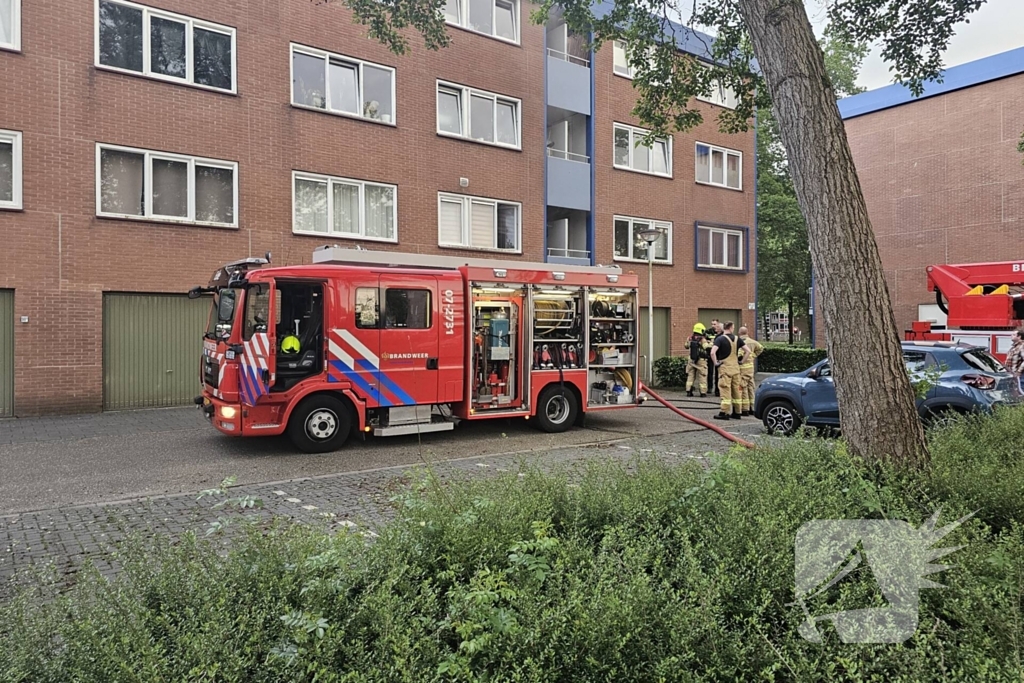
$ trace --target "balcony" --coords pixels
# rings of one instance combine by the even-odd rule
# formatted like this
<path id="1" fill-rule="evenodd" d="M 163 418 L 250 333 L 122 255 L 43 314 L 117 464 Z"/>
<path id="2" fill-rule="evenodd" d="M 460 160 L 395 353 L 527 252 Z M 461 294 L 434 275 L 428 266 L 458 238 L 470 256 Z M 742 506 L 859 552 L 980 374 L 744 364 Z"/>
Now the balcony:
<path id="1" fill-rule="evenodd" d="M 548 107 L 547 156 L 546 176 L 547 184 L 547 205 L 589 211 L 591 206 L 591 163 L 587 152 L 587 134 L 588 118 L 584 115 L 553 107 Z"/>
<path id="2" fill-rule="evenodd" d="M 591 74 L 588 49 L 584 37 L 571 33 L 561 18 L 556 16 L 549 22 L 547 30 L 547 103 L 552 106 L 589 116 L 591 112 Z"/>
<path id="3" fill-rule="evenodd" d="M 591 265 L 591 253 L 587 246 L 588 215 L 586 211 L 549 208 L 546 239 L 547 243 L 546 262 L 567 265 Z"/>

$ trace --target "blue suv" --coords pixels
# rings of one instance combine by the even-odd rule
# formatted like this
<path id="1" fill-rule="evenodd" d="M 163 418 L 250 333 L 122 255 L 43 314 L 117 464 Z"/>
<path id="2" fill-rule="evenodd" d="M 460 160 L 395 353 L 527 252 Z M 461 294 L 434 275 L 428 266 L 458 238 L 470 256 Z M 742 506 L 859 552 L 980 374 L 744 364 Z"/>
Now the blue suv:
<path id="1" fill-rule="evenodd" d="M 995 404 L 1021 402 L 1021 391 L 1016 379 L 985 348 L 949 342 L 903 342 L 903 358 L 912 377 L 939 371 L 938 380 L 925 397 L 917 400 L 918 412 L 924 421 L 932 421 L 943 415 L 990 411 Z M 820 427 L 839 427 L 839 409 L 829 361 L 823 360 L 803 372 L 777 375 L 762 382 L 755 393 L 754 416 L 761 420 L 769 433 L 792 434 L 803 424 Z"/>

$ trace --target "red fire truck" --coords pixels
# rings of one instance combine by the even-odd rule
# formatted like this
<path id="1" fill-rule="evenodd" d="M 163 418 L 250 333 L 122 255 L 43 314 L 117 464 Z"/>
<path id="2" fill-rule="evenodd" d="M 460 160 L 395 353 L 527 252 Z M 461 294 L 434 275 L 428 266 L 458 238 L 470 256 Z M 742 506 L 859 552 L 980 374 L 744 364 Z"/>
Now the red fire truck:
<path id="1" fill-rule="evenodd" d="M 310 453 L 339 449 L 353 431 L 383 436 L 451 430 L 459 420 L 523 417 L 547 432 L 561 432 L 580 422 L 585 412 L 635 407 L 639 402 L 637 339 L 637 276 L 615 267 L 590 267 L 378 252 L 329 246 L 315 250 L 312 265 L 269 267 L 269 259 L 250 258 L 225 265 L 214 274 L 207 287 L 194 287 L 189 296 L 214 295 L 201 364 L 202 395 L 196 400 L 218 431 L 235 436 L 288 434 L 296 447 Z"/>
<path id="2" fill-rule="evenodd" d="M 1024 323 L 1024 261 L 929 266 L 926 270 L 928 291 L 935 291 L 937 305 L 947 317 L 945 328 L 937 328 L 929 321 L 914 322 L 911 329 L 905 333 L 906 340 L 955 341 L 985 347 L 1000 360 L 1004 360 L 1010 346 L 1013 331 Z"/>

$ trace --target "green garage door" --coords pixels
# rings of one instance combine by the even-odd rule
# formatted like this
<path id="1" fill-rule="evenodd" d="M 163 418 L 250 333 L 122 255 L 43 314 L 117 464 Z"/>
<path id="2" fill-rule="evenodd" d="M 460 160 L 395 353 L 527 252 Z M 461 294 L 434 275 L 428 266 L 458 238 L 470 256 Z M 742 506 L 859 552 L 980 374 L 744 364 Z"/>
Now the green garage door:
<path id="1" fill-rule="evenodd" d="M 0 417 L 8 417 L 13 416 L 14 393 L 14 292 L 10 290 L 0 290 Z"/>
<path id="2" fill-rule="evenodd" d="M 654 307 L 654 360 L 670 355 L 671 348 L 670 327 L 670 309 L 666 307 Z M 649 354 L 648 337 L 648 309 L 645 305 L 640 311 L 638 338 L 638 355 L 645 357 Z M 642 360 L 640 370 L 642 376 L 647 376 L 650 365 L 646 360 Z"/>
<path id="3" fill-rule="evenodd" d="M 207 298 L 190 300 L 186 296 L 142 294 L 105 294 L 103 301 L 103 348 L 104 410 L 117 410 L 174 406 L 188 404 L 200 391 L 198 375 L 203 340 L 210 304 Z"/>

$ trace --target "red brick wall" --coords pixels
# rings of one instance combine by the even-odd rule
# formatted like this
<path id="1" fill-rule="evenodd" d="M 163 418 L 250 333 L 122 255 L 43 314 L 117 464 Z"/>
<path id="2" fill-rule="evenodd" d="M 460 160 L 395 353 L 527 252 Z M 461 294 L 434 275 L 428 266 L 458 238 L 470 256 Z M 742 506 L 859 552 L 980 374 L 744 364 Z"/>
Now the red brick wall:
<path id="1" fill-rule="evenodd" d="M 613 259 L 614 236 L 613 215 L 673 221 L 672 267 L 656 264 L 654 268 L 654 306 L 671 307 L 671 345 L 673 354 L 682 354 L 699 309 L 740 309 L 742 317 L 736 325 L 754 323 L 754 311 L 748 310 L 748 303 L 756 301 L 755 292 L 754 183 L 755 173 L 753 133 L 732 135 L 719 132 L 717 118 L 720 107 L 698 102 L 705 121 L 693 130 L 673 134 L 673 174 L 667 178 L 618 169 L 613 166 L 613 123 L 621 123 L 639 126 L 639 121 L 631 114 L 635 99 L 631 81 L 612 72 L 612 45 L 605 45 L 597 56 L 595 104 L 597 113 L 595 130 L 596 196 L 596 255 L 598 263 L 611 263 Z M 747 244 L 749 273 L 723 273 L 695 270 L 695 221 L 749 228 Z M 742 191 L 695 183 L 695 145 L 699 141 L 743 152 Z M 647 264 L 624 262 L 620 266 L 641 275 L 641 302 L 647 305 Z"/>
<path id="2" fill-rule="evenodd" d="M 1024 259 L 1024 171 L 1016 146 L 1024 127 L 1024 75 L 1018 75 L 846 120 L 846 129 L 880 252 L 899 330 L 906 330 L 918 316 L 918 305 L 934 303 L 934 294 L 927 292 L 925 268 L 931 264 L 984 262 Z M 818 325 L 819 342 L 824 343 L 824 325 Z"/>
<path id="3" fill-rule="evenodd" d="M 94 1 L 36 0 L 22 4 L 22 54 L 0 52 L 0 128 L 23 131 L 24 211 L 0 211 L 0 288 L 15 288 L 16 315 L 29 315 L 30 323 L 16 325 L 16 410 L 19 415 L 102 408 L 102 293 L 106 291 L 182 292 L 207 278 L 223 262 L 271 250 L 276 264 L 308 263 L 313 248 L 335 240 L 291 234 L 291 170 L 297 170 L 397 184 L 398 245 L 365 244 L 370 248 L 453 253 L 437 247 L 437 191 L 447 191 L 522 202 L 523 259 L 544 260 L 544 29 L 528 22 L 529 6 L 521 7 L 522 45 L 513 45 L 451 27 L 452 46 L 433 53 L 411 35 L 412 53 L 400 58 L 369 38 L 340 4 L 319 5 L 305 0 L 242 3 L 238 0 L 159 0 L 160 8 L 237 28 L 237 97 L 94 68 Z M 692 221 L 699 218 L 753 227 L 753 135 L 727 141 L 707 125 L 698 138 L 744 151 L 744 193 L 694 186 L 692 138 L 676 135 L 674 181 L 611 170 L 611 120 L 628 121 L 633 98 L 628 81 L 611 76 L 611 48 L 600 55 L 598 85 L 598 261 L 611 263 L 613 212 L 675 221 L 675 268 L 657 268 L 657 305 L 672 305 L 674 325 L 686 325 L 699 306 L 744 308 L 753 299 L 753 277 L 694 274 Z M 95 217 L 95 144 L 99 142 L 238 161 L 239 228 L 221 229 Z M 290 41 L 396 67 L 396 126 L 388 126 L 290 107 Z M 437 136 L 435 87 L 438 78 L 522 99 L 522 152 Z M 686 334 L 673 333 L 676 349 Z M 470 179 L 468 188 L 459 187 L 460 176 Z"/>

